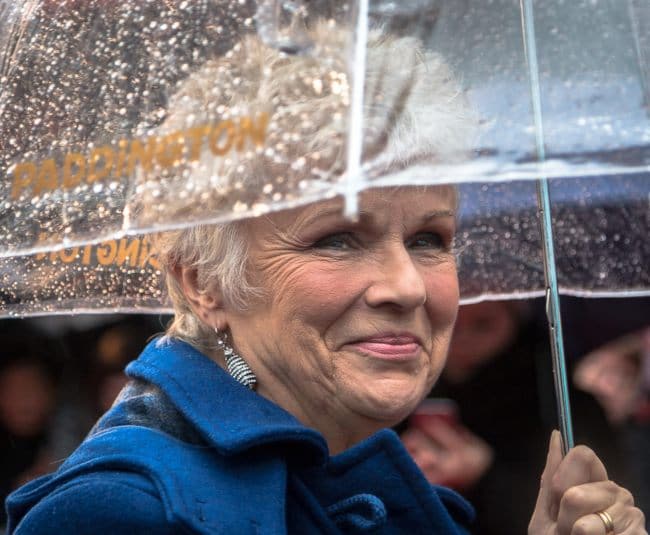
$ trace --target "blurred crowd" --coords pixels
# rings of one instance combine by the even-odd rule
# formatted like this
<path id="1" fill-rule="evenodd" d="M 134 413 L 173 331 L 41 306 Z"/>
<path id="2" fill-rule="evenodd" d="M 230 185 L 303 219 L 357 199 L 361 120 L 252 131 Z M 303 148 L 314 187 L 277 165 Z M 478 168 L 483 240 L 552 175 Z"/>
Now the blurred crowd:
<path id="1" fill-rule="evenodd" d="M 127 380 L 123 370 L 127 363 L 137 357 L 151 335 L 164 331 L 164 320 L 155 316 L 77 316 L 0 321 L 0 459 L 0 497 L 3 503 L 6 496 L 12 490 L 35 478 L 53 471 L 80 443 L 100 415 L 108 409 Z M 5 521 L 5 514 L 3 506 L 0 518 L 0 534 Z"/>
<path id="2" fill-rule="evenodd" d="M 461 307 L 446 368 L 427 401 L 398 429 L 408 450 L 431 482 L 451 486 L 469 498 L 477 509 L 477 535 L 523 534 L 535 501 L 551 429 L 557 427 L 549 338 L 541 300 L 510 302 L 486 302 Z M 51 471 L 78 445 L 100 414 L 107 410 L 126 381 L 123 368 L 138 355 L 150 337 L 165 330 L 166 317 L 129 315 L 58 317 L 0 321 L 0 497 L 30 480 Z M 572 384 L 571 396 L 576 442 L 589 444 L 608 465 L 610 478 L 633 490 L 640 508 L 650 513 L 650 382 L 650 298 L 593 300 L 565 298 L 562 305 L 566 352 Z"/>

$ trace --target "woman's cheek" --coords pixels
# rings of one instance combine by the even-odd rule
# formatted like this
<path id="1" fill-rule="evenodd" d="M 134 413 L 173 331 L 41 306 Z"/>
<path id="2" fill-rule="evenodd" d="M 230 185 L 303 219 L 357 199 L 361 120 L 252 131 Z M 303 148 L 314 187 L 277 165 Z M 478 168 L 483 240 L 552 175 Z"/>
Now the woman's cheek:
<path id="1" fill-rule="evenodd" d="M 438 325 L 454 324 L 456 318 L 459 301 L 459 287 L 458 280 L 455 269 L 430 276 L 427 285 L 427 303 L 432 323 Z"/>
<path id="2" fill-rule="evenodd" d="M 310 309 L 305 311 L 307 315 L 314 314 L 318 316 L 338 315 L 347 308 L 358 298 L 360 286 L 352 276 L 346 275 L 334 275 L 321 272 L 302 278 L 299 285 L 295 287 L 296 291 L 301 297 L 302 305 Z"/>

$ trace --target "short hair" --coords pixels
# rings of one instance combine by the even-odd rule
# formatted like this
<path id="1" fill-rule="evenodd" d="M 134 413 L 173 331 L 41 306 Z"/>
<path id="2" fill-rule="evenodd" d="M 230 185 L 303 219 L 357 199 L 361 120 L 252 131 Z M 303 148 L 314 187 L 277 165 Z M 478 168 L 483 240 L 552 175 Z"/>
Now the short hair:
<path id="1" fill-rule="evenodd" d="M 269 115 L 267 143 L 272 149 L 250 151 L 227 164 L 219 162 L 219 187 L 230 186 L 238 182 L 241 190 L 254 189 L 281 176 L 283 184 L 296 184 L 304 178 L 317 182 L 323 176 L 330 185 L 345 172 L 347 121 L 349 108 L 348 53 L 351 31 L 322 20 L 309 31 L 317 50 L 313 54 L 291 55 L 266 45 L 256 35 L 247 36 L 224 56 L 207 62 L 187 78 L 170 101 L 167 118 L 158 130 L 162 134 L 183 128 L 200 116 L 214 122 L 229 117 L 233 109 L 251 115 L 264 111 Z M 447 163 L 465 159 L 474 137 L 475 117 L 449 67 L 438 53 L 424 50 L 417 38 L 389 36 L 378 29 L 369 33 L 366 63 L 363 154 L 364 162 L 374 162 L 377 175 L 395 167 L 403 169 L 424 159 Z M 160 233 L 154 239 L 155 249 L 167 278 L 168 292 L 176 314 L 167 331 L 168 335 L 183 339 L 200 349 L 211 349 L 216 341 L 213 330 L 196 317 L 179 283 L 170 272 L 178 265 L 196 269 L 198 291 L 208 292 L 219 286 L 226 303 L 242 310 L 258 292 L 247 282 L 247 242 L 245 226 L 240 220 L 219 224 L 201 224 L 190 228 Z M 145 224 L 154 222 L 164 213 L 167 218 L 195 208 L 218 211 L 224 196 L 204 194 L 216 168 L 209 161 L 215 158 L 205 150 L 197 165 L 173 169 L 173 176 L 157 176 L 140 188 L 143 193 L 138 216 Z M 194 197 L 186 191 L 180 195 L 188 176 L 200 184 Z M 281 144 L 282 158 L 276 157 Z M 161 190 L 167 197 L 160 201 Z M 157 193 L 147 195 L 153 187 Z"/>

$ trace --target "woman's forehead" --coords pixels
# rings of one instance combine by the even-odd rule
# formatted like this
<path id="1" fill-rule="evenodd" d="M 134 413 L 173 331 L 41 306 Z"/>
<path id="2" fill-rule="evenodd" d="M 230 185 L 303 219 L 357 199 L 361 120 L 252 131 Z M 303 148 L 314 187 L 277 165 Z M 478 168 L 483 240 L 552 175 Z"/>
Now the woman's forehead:
<path id="1" fill-rule="evenodd" d="M 457 190 L 454 186 L 444 185 L 435 186 L 406 186 L 373 188 L 360 193 L 359 206 L 359 215 L 371 219 L 387 219 L 395 216 L 406 217 L 418 220 L 435 215 L 455 217 L 457 205 Z M 311 222 L 326 219 L 331 220 L 344 218 L 343 214 L 345 202 L 342 195 L 334 198 L 317 202 L 297 208 L 269 215 L 267 218 L 282 227 L 298 228 Z"/>
<path id="2" fill-rule="evenodd" d="M 374 213 L 379 216 L 383 213 L 388 214 L 403 210 L 410 212 L 420 211 L 424 212 L 433 211 L 452 211 L 455 215 L 457 202 L 457 188 L 447 185 L 435 186 L 404 186 L 373 188 L 360 193 L 359 204 L 359 212 Z M 320 209 L 324 206 L 343 213 L 345 202 L 343 196 L 304 207 L 306 211 Z"/>
<path id="3" fill-rule="evenodd" d="M 419 186 L 398 186 L 375 188 L 364 191 L 360 195 L 360 204 L 363 209 L 363 204 L 372 205 L 386 203 L 412 203 L 417 200 L 417 206 L 422 205 L 425 210 L 428 205 L 432 205 L 449 208 L 453 207 L 454 211 L 457 203 L 457 187 L 450 185 L 433 185 L 427 186 L 421 185 Z"/>

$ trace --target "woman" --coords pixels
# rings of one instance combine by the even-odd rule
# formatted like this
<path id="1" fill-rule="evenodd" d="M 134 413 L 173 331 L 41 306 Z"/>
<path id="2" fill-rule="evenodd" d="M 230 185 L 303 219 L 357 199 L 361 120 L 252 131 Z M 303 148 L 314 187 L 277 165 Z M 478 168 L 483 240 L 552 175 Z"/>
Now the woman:
<path id="1" fill-rule="evenodd" d="M 161 235 L 158 247 L 176 314 L 166 336 L 150 343 L 138 360 L 127 367 L 131 382 L 74 455 L 52 476 L 28 485 L 8 499 L 9 533 L 145 533 L 468 533 L 473 513 L 470 506 L 452 490 L 430 486 L 389 427 L 406 417 L 429 391 L 443 367 L 458 304 L 458 284 L 452 247 L 457 199 L 452 186 L 371 189 L 361 195 L 358 222 L 343 218 L 340 197 L 216 227 L 202 226 Z M 204 112 L 212 122 L 230 120 L 224 109 L 252 116 L 260 111 L 270 114 L 265 147 L 217 159 L 213 151 L 185 146 L 185 160 L 169 170 L 153 170 L 155 181 L 143 175 L 139 191 L 152 194 L 132 216 L 153 222 L 170 202 L 159 203 L 162 190 L 180 213 L 194 205 L 218 207 L 219 200 L 195 196 L 174 177 L 190 175 L 194 183 L 212 179 L 217 168 L 222 181 L 214 187 L 222 194 L 245 178 L 272 185 L 274 191 L 301 177 L 330 179 L 342 170 L 347 95 L 344 33 L 322 24 L 311 35 L 330 60 L 318 63 L 310 56 L 287 56 L 249 38 L 190 78 L 173 103 L 162 133 L 183 127 L 187 118 Z M 448 70 L 437 56 L 419 51 L 414 41 L 374 35 L 369 42 L 365 155 L 370 173 L 396 172 L 428 160 L 451 161 L 464 151 L 469 130 L 464 104 Z M 530 533 L 609 533 L 642 533 L 642 518 L 628 492 L 607 481 L 605 469 L 590 449 L 577 448 L 562 460 L 557 433 L 553 438 Z M 384 105 L 400 111 L 396 114 L 374 113 Z"/>

